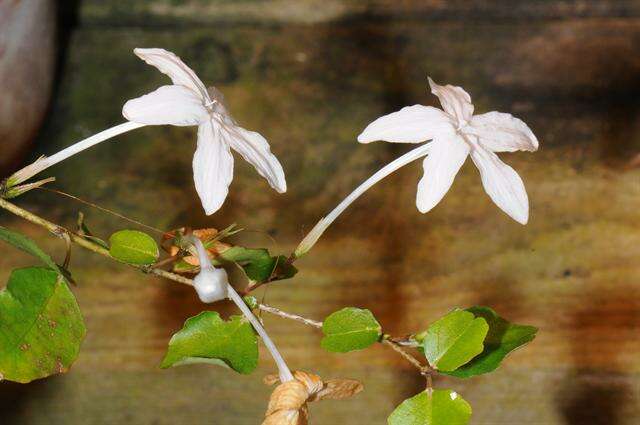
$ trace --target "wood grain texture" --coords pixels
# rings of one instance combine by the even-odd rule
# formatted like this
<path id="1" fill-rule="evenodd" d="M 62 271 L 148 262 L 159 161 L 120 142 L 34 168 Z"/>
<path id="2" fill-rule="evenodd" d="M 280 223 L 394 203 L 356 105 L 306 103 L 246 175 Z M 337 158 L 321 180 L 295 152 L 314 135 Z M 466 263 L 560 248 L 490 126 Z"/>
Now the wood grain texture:
<path id="1" fill-rule="evenodd" d="M 34 157 L 118 122 L 122 102 L 167 82 L 165 78 L 130 54 L 134 46 L 161 46 L 179 53 L 207 83 L 218 83 L 239 123 L 264 134 L 283 163 L 290 185 L 286 195 L 275 195 L 250 167 L 239 162 L 226 206 L 212 218 L 204 216 L 192 186 L 190 164 L 196 137 L 191 129 L 148 128 L 90 150 L 52 170 L 61 188 L 161 228 L 223 226 L 235 221 L 250 229 L 236 240 L 288 253 L 316 221 L 362 180 L 408 147 L 388 144 L 357 145 L 354 138 L 370 120 L 408 104 L 436 104 L 426 90 L 426 75 L 468 88 L 479 111 L 510 111 L 530 124 L 542 143 L 540 152 L 501 155 L 525 180 L 532 206 L 530 224 L 524 227 L 512 222 L 494 206 L 483 191 L 476 169 L 468 162 L 443 202 L 426 216 L 415 209 L 415 193 L 422 166 L 416 163 L 387 178 L 350 208 L 299 265 L 301 271 L 293 280 L 274 284 L 266 291 L 266 302 L 318 320 L 348 304 L 372 310 L 388 333 L 400 335 L 418 330 L 456 306 L 489 305 L 507 319 L 541 327 L 534 344 L 513 354 L 495 374 L 466 381 L 438 377 L 437 386 L 454 389 L 473 405 L 472 424 L 634 424 L 640 420 L 640 170 L 629 161 L 640 152 L 639 114 L 640 32 L 633 2 L 581 2 L 588 10 L 600 10 L 597 20 L 567 13 L 561 21 L 548 14 L 520 13 L 540 19 L 497 20 L 478 13 L 478 20 L 465 21 L 452 18 L 463 2 L 452 2 L 448 20 L 401 17 L 287 26 L 217 25 L 124 27 L 115 23 L 85 26 L 74 32 L 58 99 Z M 201 308 L 192 290 L 144 276 L 78 251 L 72 256 L 78 296 L 89 330 L 78 362 L 67 375 L 25 386 L 0 384 L 2 413 L 10 424 L 76 423 L 184 424 L 256 424 L 265 410 L 269 390 L 260 379 L 274 368 L 264 352 L 257 373 L 245 378 L 211 367 L 190 366 L 164 371 L 157 369 L 170 335 Z M 350 401 L 317 403 L 311 407 L 313 424 L 383 423 L 396 404 L 421 389 L 422 379 L 394 353 L 379 346 L 342 356 L 321 351 L 319 332 L 278 318 L 265 317 L 266 326 L 293 368 L 316 371 L 325 378 L 348 377 L 362 380 L 366 390 Z M 39 209 L 43 215 L 71 225 L 79 208 L 85 210 L 93 230 L 103 235 L 127 225 L 46 194 L 25 195 L 22 205 Z M 63 243 L 1 213 L 2 225 L 27 232 L 52 252 Z M 30 259 L 2 247 L 0 280 Z M 570 2 L 522 2 L 512 9 L 563 7 Z M 227 304 L 214 307 L 225 316 L 235 310 Z"/>

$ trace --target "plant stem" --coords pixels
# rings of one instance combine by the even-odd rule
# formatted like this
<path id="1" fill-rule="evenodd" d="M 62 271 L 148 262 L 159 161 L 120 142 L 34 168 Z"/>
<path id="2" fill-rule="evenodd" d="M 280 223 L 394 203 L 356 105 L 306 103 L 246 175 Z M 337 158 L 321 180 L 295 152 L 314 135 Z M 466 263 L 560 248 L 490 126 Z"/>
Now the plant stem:
<path id="1" fill-rule="evenodd" d="M 120 124 L 93 135 L 64 149 L 49 157 L 42 157 L 31 164 L 18 171 L 8 178 L 8 186 L 10 187 L 23 182 L 34 176 L 44 170 L 86 149 L 123 133 L 145 126 L 145 124 L 136 123 L 127 121 L 127 122 Z"/>
<path id="2" fill-rule="evenodd" d="M 193 286 L 193 281 L 177 274 L 160 269 L 151 268 L 147 266 L 134 265 L 120 261 L 111 256 L 108 250 L 101 246 L 63 227 L 48 221 L 1 198 L 0 199 L 0 207 L 32 223 L 42 227 L 59 237 L 65 233 L 69 235 L 71 241 L 84 248 L 98 254 L 147 273 L 153 274 L 183 284 Z"/>
<path id="3" fill-rule="evenodd" d="M 83 248 L 115 261 L 137 269 L 143 272 L 159 276 L 171 281 L 191 286 L 194 286 L 193 280 L 164 270 L 147 266 L 134 265 L 120 261 L 111 256 L 108 250 L 97 244 L 65 228 L 38 216 L 0 197 L 0 207 L 13 214 L 48 230 L 56 236 L 61 237 L 66 234 L 72 242 Z M 229 296 L 251 323 L 261 337 L 273 356 L 278 366 L 281 381 L 285 382 L 294 379 L 284 360 L 258 320 L 237 292 L 229 285 Z M 258 303 L 258 309 L 289 320 L 293 320 L 318 329 L 322 328 L 322 322 L 317 321 L 283 311 L 274 307 Z M 410 355 L 398 344 L 385 337 L 380 341 L 385 345 L 389 346 L 423 373 L 430 370 L 429 366 L 424 366 L 416 359 Z"/>
<path id="4" fill-rule="evenodd" d="M 195 288 L 199 295 L 199 285 L 204 283 L 209 287 L 213 286 L 217 288 L 214 292 L 224 292 L 224 295 L 217 296 L 209 300 L 201 296 L 199 297 L 205 302 L 210 302 L 229 297 L 233 301 L 260 336 L 273 358 L 277 366 L 281 382 L 286 382 L 294 379 L 292 374 L 282 356 L 261 323 L 246 304 L 242 298 L 228 282 L 227 273 L 223 270 L 217 270 L 224 274 L 224 281 L 220 280 L 215 280 L 211 273 L 215 270 L 209 257 L 209 254 L 200 239 L 193 235 L 188 235 L 183 238 L 191 243 L 196 249 L 200 266 L 200 273 L 194 278 Z"/>
<path id="5" fill-rule="evenodd" d="M 110 255 L 108 250 L 74 233 L 63 227 L 50 222 L 5 200 L 0 198 L 0 207 L 28 221 L 45 228 L 54 234 L 60 237 L 66 234 L 71 241 L 84 248 L 114 260 L 119 261 Z M 283 383 L 294 379 L 283 358 L 257 318 L 254 315 L 230 284 L 228 287 L 229 298 L 235 303 L 252 325 L 263 340 L 264 344 L 271 353 L 278 367 L 280 378 Z M 134 265 L 127 263 L 123 263 L 148 273 L 154 274 L 176 282 L 193 286 L 193 280 L 167 271 L 151 267 Z"/>
<path id="6" fill-rule="evenodd" d="M 274 307 L 259 303 L 258 304 L 257 308 L 261 310 L 280 317 L 283 318 L 296 321 L 301 323 L 318 329 L 322 328 L 323 324 L 322 322 L 310 319 L 294 314 L 286 312 Z M 419 361 L 404 350 L 401 345 L 392 340 L 390 336 L 384 335 L 380 343 L 389 347 L 395 351 L 408 361 L 423 374 L 427 373 L 432 370 L 429 365 L 422 365 Z"/>
<path id="7" fill-rule="evenodd" d="M 230 284 L 228 288 L 229 297 L 238 307 L 250 322 L 263 341 L 263 342 L 271 354 L 278 368 L 280 380 L 282 383 L 290 381 L 294 379 L 292 374 L 286 363 L 273 342 L 260 322 L 255 316 L 251 310 L 240 296 Z"/>
<path id="8" fill-rule="evenodd" d="M 428 366 L 422 365 L 417 359 L 406 352 L 402 347 L 385 337 L 384 336 L 381 342 L 395 351 L 408 361 L 415 367 L 423 374 L 428 370 Z"/>
<path id="9" fill-rule="evenodd" d="M 297 321 L 306 325 L 321 329 L 324 323 L 290 313 L 288 313 L 274 307 L 258 303 L 258 309 L 283 318 L 291 320 Z"/>
<path id="10" fill-rule="evenodd" d="M 425 143 L 398 158 L 385 166 L 370 177 L 360 185 L 331 211 L 327 216 L 323 217 L 305 237 L 300 243 L 290 258 L 292 261 L 306 254 L 314 245 L 324 232 L 346 208 L 371 187 L 396 170 L 409 163 L 428 154 L 430 147 L 430 143 Z"/>

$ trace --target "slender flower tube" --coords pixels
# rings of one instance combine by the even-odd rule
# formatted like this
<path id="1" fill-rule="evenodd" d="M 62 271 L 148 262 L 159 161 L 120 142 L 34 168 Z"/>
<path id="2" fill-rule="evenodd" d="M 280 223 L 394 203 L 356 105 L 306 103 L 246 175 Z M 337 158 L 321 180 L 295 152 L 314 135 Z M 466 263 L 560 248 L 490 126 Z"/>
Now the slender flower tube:
<path id="1" fill-rule="evenodd" d="M 529 200 L 523 183 L 517 172 L 499 159 L 495 152 L 536 151 L 539 145 L 537 138 L 524 122 L 507 113 L 493 112 L 473 116 L 474 108 L 470 95 L 460 87 L 450 85 L 442 86 L 435 83 L 429 78 L 430 91 L 439 98 L 443 109 L 420 105 L 413 105 L 379 118 L 368 125 L 358 137 L 360 143 L 383 141 L 395 143 L 419 143 L 432 141 L 421 146 L 426 150 L 415 149 L 394 161 L 372 176 L 340 203 L 329 215 L 322 219 L 303 240 L 294 252 L 295 258 L 303 255 L 311 248 L 326 229 L 356 198 L 384 177 L 415 159 L 425 155 L 423 163 L 424 174 L 417 187 L 416 206 L 420 212 L 425 213 L 435 207 L 449 190 L 458 171 L 469 155 L 478 169 L 484 189 L 495 204 L 509 216 L 520 224 L 527 224 L 529 216 Z"/>
<path id="2" fill-rule="evenodd" d="M 342 201 L 326 216 L 321 219 L 299 244 L 294 253 L 295 257 L 298 258 L 302 256 L 311 249 L 324 232 L 346 208 L 370 188 L 384 178 L 403 166 L 428 154 L 431 145 L 428 143 L 412 150 L 393 161 L 378 171 L 361 184 Z"/>
<path id="3" fill-rule="evenodd" d="M 125 122 L 93 135 L 64 149 L 49 157 L 42 157 L 31 164 L 18 171 L 8 178 L 6 186 L 11 187 L 21 183 L 27 180 L 46 169 L 82 151 L 102 142 L 110 139 L 116 136 L 141 127 L 145 126 L 146 124 L 131 122 Z"/>
<path id="4" fill-rule="evenodd" d="M 200 266 L 200 271 L 194 279 L 194 286 L 199 297 L 204 303 L 210 303 L 224 299 L 228 297 L 234 302 L 262 339 L 266 347 L 272 356 L 278 368 L 280 380 L 284 382 L 293 380 L 293 376 L 284 359 L 260 322 L 246 304 L 242 298 L 228 282 L 228 277 L 226 272 L 223 268 L 216 269 L 212 264 L 207 252 L 200 239 L 192 236 L 187 239 L 195 246 L 199 258 Z"/>

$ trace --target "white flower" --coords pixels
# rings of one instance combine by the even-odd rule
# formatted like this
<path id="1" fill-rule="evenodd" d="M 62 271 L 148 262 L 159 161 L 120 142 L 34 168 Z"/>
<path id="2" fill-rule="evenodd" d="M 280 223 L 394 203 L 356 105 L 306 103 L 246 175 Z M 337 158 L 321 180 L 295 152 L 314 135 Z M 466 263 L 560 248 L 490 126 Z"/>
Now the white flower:
<path id="1" fill-rule="evenodd" d="M 286 183 L 282 166 L 270 150 L 269 144 L 259 133 L 246 130 L 238 125 L 226 110 L 221 92 L 212 87 L 207 89 L 195 73 L 174 54 L 162 49 L 137 49 L 133 52 L 148 64 L 154 66 L 172 79 L 173 85 L 163 86 L 150 93 L 128 101 L 123 108 L 123 116 L 132 122 L 148 125 L 155 125 L 198 126 L 197 150 L 194 155 L 193 166 L 195 186 L 206 213 L 211 215 L 221 207 L 228 193 L 228 189 L 233 177 L 233 166 L 234 162 L 231 149 L 235 150 L 259 172 L 277 192 L 282 193 L 286 191 Z"/>
<path id="2" fill-rule="evenodd" d="M 416 204 L 421 213 L 426 213 L 438 204 L 450 188 L 457 173 L 469 155 L 480 172 L 484 189 L 497 206 L 519 223 L 526 224 L 529 216 L 528 197 L 522 180 L 514 170 L 499 159 L 495 152 L 536 151 L 539 143 L 534 134 L 524 122 L 507 113 L 491 112 L 479 115 L 473 115 L 474 106 L 468 93 L 461 88 L 449 85 L 443 86 L 437 85 L 429 78 L 431 90 L 440 100 L 443 110 L 432 107 L 419 105 L 410 106 L 379 118 L 370 124 L 358 137 L 358 142 L 367 143 L 379 140 L 390 142 L 409 143 L 418 143 L 430 140 L 428 154 L 423 162 L 424 174 L 418 185 Z"/>

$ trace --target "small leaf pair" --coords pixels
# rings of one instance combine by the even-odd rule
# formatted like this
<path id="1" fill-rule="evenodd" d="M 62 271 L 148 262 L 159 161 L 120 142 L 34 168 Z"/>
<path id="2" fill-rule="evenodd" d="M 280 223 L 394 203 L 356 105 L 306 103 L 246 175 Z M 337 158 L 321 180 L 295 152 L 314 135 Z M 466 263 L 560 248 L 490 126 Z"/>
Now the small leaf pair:
<path id="1" fill-rule="evenodd" d="M 465 378 L 494 371 L 509 353 L 533 340 L 537 331 L 536 327 L 509 323 L 490 308 L 477 306 L 464 310 L 454 310 L 429 326 L 426 332 L 419 334 L 414 337 L 432 367 L 443 373 L 462 378 Z"/>

